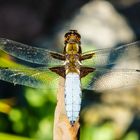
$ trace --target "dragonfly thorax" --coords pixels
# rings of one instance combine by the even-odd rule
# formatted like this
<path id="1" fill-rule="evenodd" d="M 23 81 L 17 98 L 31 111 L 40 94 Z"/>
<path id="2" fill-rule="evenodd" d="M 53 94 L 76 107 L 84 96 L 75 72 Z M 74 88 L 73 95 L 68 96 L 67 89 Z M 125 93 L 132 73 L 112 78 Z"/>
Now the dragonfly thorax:
<path id="1" fill-rule="evenodd" d="M 80 47 L 77 43 L 67 43 L 65 49 L 65 53 L 68 54 L 75 54 L 79 53 Z"/>
<path id="2" fill-rule="evenodd" d="M 68 74 L 70 72 L 75 72 L 79 74 L 80 74 L 80 63 L 79 59 L 80 55 L 78 54 L 66 54 L 66 58 L 65 65 L 66 74 Z"/>
<path id="3" fill-rule="evenodd" d="M 78 43 L 77 43 L 75 38 L 73 36 L 72 34 L 72 36 L 69 40 L 70 43 L 66 43 L 64 51 L 65 57 L 66 58 L 65 65 L 66 74 L 70 73 L 71 72 L 77 73 L 80 74 L 80 60 L 81 48 Z"/>

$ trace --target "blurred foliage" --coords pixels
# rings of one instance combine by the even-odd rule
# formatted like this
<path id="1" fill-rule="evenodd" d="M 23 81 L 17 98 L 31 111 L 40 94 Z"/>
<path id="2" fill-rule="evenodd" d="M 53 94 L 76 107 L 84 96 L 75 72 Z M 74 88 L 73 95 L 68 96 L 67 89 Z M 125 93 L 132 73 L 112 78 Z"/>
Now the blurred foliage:
<path id="1" fill-rule="evenodd" d="M 40 139 L 42 140 L 48 138 L 46 139 L 50 140 L 52 139 L 53 125 L 54 115 L 54 111 L 56 103 L 56 99 L 55 94 L 50 91 L 48 93 L 43 90 L 43 91 L 29 88 L 25 88 L 25 92 L 24 96 L 26 100 L 26 104 L 24 106 L 20 106 L 18 105 L 14 106 L 8 114 L 8 116 L 3 116 L 4 122 L 1 123 L 2 119 L 0 119 L 0 123 L 1 127 L 0 126 L 0 131 L 8 131 L 6 132 L 12 131 L 12 133 L 19 135 Z M 5 126 L 5 121 L 7 121 L 10 123 Z M 2 114 L 1 112 L 0 118 L 2 118 Z M 0 134 L 0 139 L 4 138 L 3 137 L 2 138 Z M 10 139 L 12 138 L 10 137 L 9 137 Z"/>
<path id="2" fill-rule="evenodd" d="M 8 139 L 13 140 L 36 140 L 34 139 L 26 138 L 18 136 L 11 135 L 2 133 L 0 133 L 0 139 L 3 140 L 10 140 Z"/>
<path id="3" fill-rule="evenodd" d="M 111 123 L 103 123 L 103 124 L 95 126 L 90 125 L 86 125 L 82 126 L 81 131 L 81 140 L 86 140 L 84 139 L 89 140 L 116 140 L 116 134 L 113 132 L 115 132 L 114 127 Z M 130 132 L 123 138 L 120 140 L 139 140 L 138 134 L 137 133 L 132 131 L 133 132 Z"/>

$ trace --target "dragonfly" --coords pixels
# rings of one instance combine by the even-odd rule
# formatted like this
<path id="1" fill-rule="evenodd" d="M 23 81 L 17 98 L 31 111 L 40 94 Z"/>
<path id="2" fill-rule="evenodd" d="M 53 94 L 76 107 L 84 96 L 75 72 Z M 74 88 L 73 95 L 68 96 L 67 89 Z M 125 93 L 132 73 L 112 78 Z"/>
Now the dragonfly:
<path id="1" fill-rule="evenodd" d="M 41 88 L 48 87 L 54 84 L 60 76 L 64 78 L 64 96 L 65 108 L 68 119 L 71 125 L 73 126 L 77 120 L 78 120 L 81 108 L 82 92 L 82 88 L 85 88 L 89 90 L 101 91 L 103 90 L 117 88 L 125 87 L 137 84 L 140 84 L 140 69 L 128 68 L 129 67 L 121 68 L 116 68 L 116 65 L 120 62 L 116 61 L 125 56 L 130 56 L 125 60 L 128 62 L 140 56 L 139 51 L 140 42 L 139 41 L 132 43 L 124 45 L 119 46 L 114 48 L 107 48 L 91 50 L 83 53 L 81 45 L 81 36 L 77 30 L 69 30 L 64 36 L 64 48 L 62 53 L 60 53 L 53 51 L 41 48 L 34 47 L 27 45 L 14 41 L 8 39 L 0 38 L 0 49 L 9 55 L 22 60 L 35 64 L 39 65 L 38 67 L 26 66 L 22 66 L 16 65 L 12 66 L 4 64 L 0 64 L 0 80 L 2 80 L 16 84 L 23 85 L 35 88 Z M 81 84 L 83 79 L 89 75 L 93 76 L 92 77 L 89 83 L 85 87 Z M 115 80 L 113 80 L 113 84 L 107 79 L 114 76 L 116 74 Z M 55 73 L 55 76 L 50 74 Z M 115 83 L 117 79 L 117 84 Z M 134 50 L 135 54 L 133 52 Z"/>

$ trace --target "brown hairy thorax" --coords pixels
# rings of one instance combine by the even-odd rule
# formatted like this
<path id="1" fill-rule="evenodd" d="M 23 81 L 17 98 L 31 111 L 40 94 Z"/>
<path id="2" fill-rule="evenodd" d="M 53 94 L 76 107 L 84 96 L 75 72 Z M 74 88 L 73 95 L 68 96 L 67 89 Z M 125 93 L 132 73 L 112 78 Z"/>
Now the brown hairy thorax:
<path id="1" fill-rule="evenodd" d="M 78 30 L 69 30 L 64 36 L 64 45 L 65 43 L 63 54 L 51 53 L 51 56 L 56 59 L 62 60 L 64 61 L 64 65 L 63 66 L 59 66 L 50 68 L 50 70 L 56 73 L 65 78 L 65 75 L 69 73 L 70 72 L 79 74 L 81 78 L 94 71 L 95 69 L 96 68 L 83 67 L 81 63 L 81 61 L 92 58 L 92 57 L 94 54 L 93 53 L 91 54 L 82 55 L 81 42 L 81 35 L 76 31 Z"/>

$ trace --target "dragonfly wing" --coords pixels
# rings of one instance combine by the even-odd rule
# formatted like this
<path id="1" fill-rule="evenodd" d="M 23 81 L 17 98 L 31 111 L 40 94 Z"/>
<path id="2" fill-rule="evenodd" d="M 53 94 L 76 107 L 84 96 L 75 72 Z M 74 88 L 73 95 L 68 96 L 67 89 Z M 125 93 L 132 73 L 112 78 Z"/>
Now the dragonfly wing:
<path id="1" fill-rule="evenodd" d="M 11 83 L 27 86 L 35 88 L 39 88 L 48 89 L 48 88 L 52 89 L 56 88 L 57 85 L 59 80 L 59 77 L 55 74 L 48 70 L 44 68 L 43 69 L 41 68 L 36 69 L 30 68 L 18 69 L 12 68 L 0 67 L 0 80 L 6 81 Z"/>
<path id="2" fill-rule="evenodd" d="M 97 68 L 94 73 L 89 75 L 89 76 L 86 77 L 91 79 L 88 81 L 90 81 L 87 85 L 85 84 L 83 88 L 85 88 L 89 90 L 101 91 L 115 89 L 123 88 L 132 86 L 136 86 L 136 85 L 140 84 L 140 70 L 134 69 L 111 69 L 113 70 L 109 69 Z"/>
<path id="3" fill-rule="evenodd" d="M 83 53 L 83 55 L 88 54 L 92 54 L 94 53 L 93 57 L 91 59 L 85 60 L 81 63 L 84 65 L 87 65 L 91 67 L 96 66 L 96 67 L 111 66 L 116 64 L 120 62 L 119 60 L 123 61 L 122 60 L 124 57 L 125 61 L 128 61 L 134 59 L 139 59 L 140 57 L 140 51 L 139 49 L 140 45 L 140 41 L 139 41 L 132 43 L 116 47 L 117 48 L 108 48 L 95 50 Z"/>
<path id="4" fill-rule="evenodd" d="M 55 59 L 51 56 L 51 53 L 55 53 L 56 55 L 56 52 L 50 51 L 46 49 L 40 48 L 38 48 L 30 46 L 17 42 L 13 41 L 8 39 L 0 38 L 0 49 L 9 54 L 20 59 L 33 63 L 47 65 L 58 65 L 62 64 L 62 61 Z M 58 52 L 57 54 L 59 54 Z M 60 55 L 62 55 L 61 53 Z"/>

